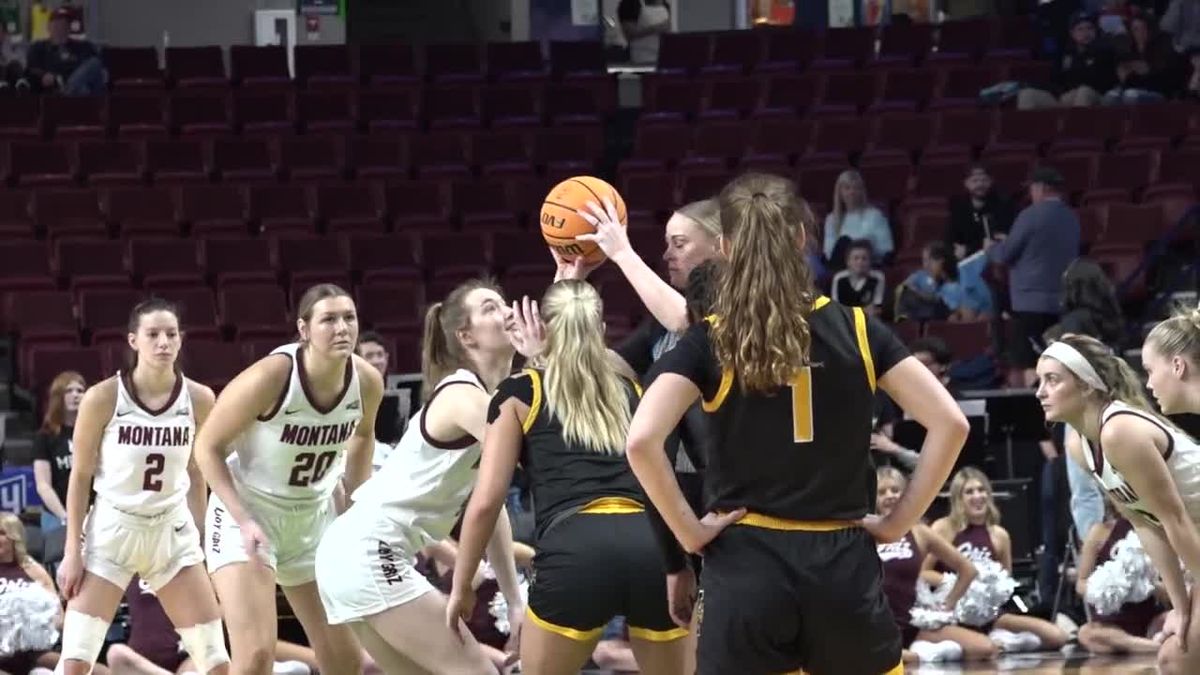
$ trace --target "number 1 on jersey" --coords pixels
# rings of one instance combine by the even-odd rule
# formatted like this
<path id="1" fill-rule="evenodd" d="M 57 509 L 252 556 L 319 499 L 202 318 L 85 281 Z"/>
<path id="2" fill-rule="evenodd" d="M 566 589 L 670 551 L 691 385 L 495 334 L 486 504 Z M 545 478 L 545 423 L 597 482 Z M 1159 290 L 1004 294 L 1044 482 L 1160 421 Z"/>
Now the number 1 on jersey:
<path id="1" fill-rule="evenodd" d="M 812 383 L 811 368 L 806 366 L 796 376 L 790 384 L 792 399 L 792 415 L 794 438 L 794 443 L 809 443 L 813 441 L 813 428 Z"/>

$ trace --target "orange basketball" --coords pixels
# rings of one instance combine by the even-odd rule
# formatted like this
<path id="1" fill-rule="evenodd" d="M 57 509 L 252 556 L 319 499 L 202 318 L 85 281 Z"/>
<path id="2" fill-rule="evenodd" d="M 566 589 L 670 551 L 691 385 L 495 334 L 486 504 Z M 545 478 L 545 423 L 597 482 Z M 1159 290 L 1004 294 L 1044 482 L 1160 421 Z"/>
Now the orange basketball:
<path id="1" fill-rule="evenodd" d="M 595 228 L 577 212 L 586 209 L 587 202 L 595 202 L 603 208 L 603 198 L 607 196 L 613 202 L 620 224 L 627 226 L 627 213 L 625 203 L 617 191 L 606 181 L 590 176 L 578 176 L 564 180 L 550 190 L 544 201 L 540 213 L 541 230 L 546 243 L 568 261 L 582 256 L 586 263 L 595 264 L 604 261 L 605 255 L 596 243 L 588 241 L 576 241 L 576 235 L 595 233 Z"/>

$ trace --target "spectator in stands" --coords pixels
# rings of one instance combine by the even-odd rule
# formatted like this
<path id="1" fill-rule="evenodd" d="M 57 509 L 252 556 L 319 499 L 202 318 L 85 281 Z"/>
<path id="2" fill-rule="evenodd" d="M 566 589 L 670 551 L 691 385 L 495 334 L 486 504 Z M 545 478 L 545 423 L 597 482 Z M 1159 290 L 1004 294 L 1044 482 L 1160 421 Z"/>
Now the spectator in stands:
<path id="1" fill-rule="evenodd" d="M 1060 106 L 1090 106 L 1099 103 L 1102 94 L 1112 88 L 1116 81 L 1115 59 L 1111 50 L 1097 40 L 1096 16 L 1085 12 L 1076 12 L 1071 18 L 1069 25 L 1071 40 L 1056 64 L 1050 91 L 1030 87 L 1020 90 L 1018 97 L 1018 109 L 1046 108 Z"/>
<path id="2" fill-rule="evenodd" d="M 1165 13 L 1160 24 L 1161 29 L 1171 35 L 1173 44 L 1177 53 L 1195 55 L 1200 48 L 1200 0 L 1172 0 Z"/>
<path id="3" fill-rule="evenodd" d="M 49 24 L 49 39 L 36 41 L 29 49 L 27 75 L 42 91 L 58 91 L 69 96 L 89 96 L 102 95 L 106 89 L 106 74 L 97 48 L 91 42 L 70 38 L 69 31 L 70 12 L 63 7 L 52 12 Z"/>
<path id="4" fill-rule="evenodd" d="M 854 240 L 864 239 L 870 241 L 877 261 L 887 258 L 895 250 L 892 233 L 886 216 L 877 208 L 869 204 L 865 184 L 859 171 L 848 169 L 839 175 L 834 188 L 832 212 L 825 218 L 823 251 L 827 260 L 839 266 L 845 260 L 844 247 Z"/>
<path id="5" fill-rule="evenodd" d="M 1012 201 L 995 191 L 991 176 L 982 164 L 974 164 L 969 169 L 964 181 L 965 193 L 951 197 L 949 207 L 949 218 L 944 241 L 952 245 L 955 257 L 961 260 L 982 249 L 985 239 L 1002 240 L 1011 227 L 1014 215 Z"/>
<path id="6" fill-rule="evenodd" d="M 67 513 L 64 505 L 72 462 L 71 439 L 80 402 L 86 389 L 86 383 L 82 375 L 73 371 L 66 371 L 58 374 L 52 382 L 47 396 L 43 421 L 33 440 L 33 464 L 37 492 L 43 504 L 41 526 L 43 533 L 48 534 L 65 527 Z"/>
<path id="7" fill-rule="evenodd" d="M 882 310 L 885 292 L 885 279 L 882 272 L 872 268 L 872 250 L 870 241 L 863 239 L 852 242 L 846 249 L 846 268 L 834 275 L 831 284 L 831 296 L 833 300 L 845 305 L 864 307 L 870 313 L 877 316 Z"/>
<path id="8" fill-rule="evenodd" d="M 896 315 L 915 320 L 973 320 L 979 316 L 979 303 L 968 298 L 959 279 L 958 264 L 953 254 L 944 242 L 931 242 L 922 249 L 922 268 L 915 271 L 903 282 L 898 292 Z"/>
<path id="9" fill-rule="evenodd" d="M 661 34 L 671 31 L 671 9 L 665 0 L 620 0 L 617 11 L 619 23 L 629 46 L 630 61 L 639 64 L 657 64 Z"/>
<path id="10" fill-rule="evenodd" d="M 375 470 L 379 470 L 403 432 L 403 416 L 390 414 L 391 410 L 400 404 L 394 396 L 389 396 L 385 393 L 376 419 L 375 436 L 376 440 L 372 463 Z M 386 383 L 390 358 L 384 338 L 373 330 L 361 333 L 356 352 L 380 373 Z"/>
<path id="11" fill-rule="evenodd" d="M 1105 94 L 1104 102 L 1108 104 L 1149 102 L 1173 95 L 1181 86 L 1179 59 L 1171 47 L 1169 38 L 1158 30 L 1150 16 L 1139 13 L 1130 19 L 1128 35 L 1122 37 L 1117 44 L 1117 85 Z"/>
<path id="12" fill-rule="evenodd" d="M 915 468 L 920 452 L 902 446 L 894 440 L 894 424 L 902 419 L 899 409 L 884 392 L 878 391 L 876 402 L 876 427 L 871 436 L 870 444 L 873 451 L 876 464 L 889 464 L 898 466 L 908 473 Z M 931 371 L 956 399 L 960 393 L 950 382 L 949 371 L 952 360 L 952 354 L 944 341 L 936 337 L 923 337 L 913 341 L 909 346 L 910 353 Z"/>
<path id="13" fill-rule="evenodd" d="M 387 349 L 386 342 L 379 334 L 373 331 L 364 331 L 360 337 L 357 351 L 359 355 L 377 370 L 386 381 L 389 365 L 390 355 Z"/>
<path id="14" fill-rule="evenodd" d="M 29 82 L 24 78 L 26 55 L 22 45 L 16 43 L 8 32 L 7 22 L 0 20 L 0 89 L 15 87 L 18 91 L 30 89 Z"/>
<path id="15" fill-rule="evenodd" d="M 1010 385 L 1031 387 L 1036 380 L 1037 356 L 1043 344 L 1043 333 L 1058 320 L 1063 276 L 1069 265 L 1079 255 L 1081 231 L 1078 217 L 1062 197 L 1063 176 L 1051 167 L 1039 167 L 1032 173 L 1029 184 L 1029 193 L 1032 204 L 1020 212 L 1008 237 L 1001 242 L 984 244 L 989 260 L 1009 266 L 1008 276 L 1012 334 L 1009 341 Z"/>

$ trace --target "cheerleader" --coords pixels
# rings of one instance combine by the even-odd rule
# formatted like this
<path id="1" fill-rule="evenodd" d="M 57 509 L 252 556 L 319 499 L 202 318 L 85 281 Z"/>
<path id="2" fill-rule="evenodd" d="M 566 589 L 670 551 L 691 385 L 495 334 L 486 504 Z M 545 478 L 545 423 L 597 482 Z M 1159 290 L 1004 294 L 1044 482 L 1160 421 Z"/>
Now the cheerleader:
<path id="1" fill-rule="evenodd" d="M 83 675 L 92 671 L 123 593 L 135 574 L 141 576 L 159 596 L 199 673 L 226 673 L 229 664 L 216 597 L 204 571 L 198 526 L 204 514 L 205 488 L 193 459 L 193 439 L 214 405 L 211 389 L 184 377 L 175 366 L 182 340 L 177 309 L 163 300 L 151 299 L 134 306 L 130 316 L 128 342 L 133 351 L 133 366 L 89 388 L 81 401 L 73 437 L 73 458 L 67 497 L 68 518 L 64 558 L 58 570 L 59 588 L 69 603 L 63 627 L 61 673 Z M 88 505 L 93 488 L 96 496 L 90 511 Z"/>
<path id="2" fill-rule="evenodd" d="M 422 360 L 424 404 L 379 472 L 351 495 L 354 504 L 327 529 L 316 554 L 316 574 L 325 615 L 332 626 L 353 631 L 384 672 L 426 672 L 494 675 L 495 669 L 470 633 L 444 627 L 445 600 L 413 566 L 418 550 L 448 537 L 476 480 L 490 394 L 511 372 L 515 347 L 526 344 L 514 331 L 513 311 L 507 307 L 498 289 L 487 281 L 471 280 L 457 286 L 443 302 L 433 304 L 426 313 Z M 506 514 L 492 533 L 489 548 L 498 583 L 509 606 L 510 625 L 518 626 L 524 609 L 513 560 L 511 529 Z"/>
<path id="3" fill-rule="evenodd" d="M 947 625 L 937 629 L 920 629 L 912 625 L 910 613 L 915 603 L 917 585 L 920 581 L 920 570 L 926 551 L 958 575 L 955 584 L 945 599 L 945 608 L 953 609 L 978 573 L 973 564 L 947 541 L 933 532 L 931 528 L 921 523 L 908 532 L 898 542 L 877 544 L 877 550 L 884 569 L 883 587 L 896 622 L 901 631 L 906 660 L 917 658 L 923 661 L 955 660 L 961 657 L 967 660 L 986 660 L 996 657 L 997 648 L 991 641 L 977 632 L 955 625 Z M 890 514 L 903 494 L 908 482 L 903 473 L 891 466 L 877 469 L 876 510 L 881 517 Z"/>
<path id="4" fill-rule="evenodd" d="M 934 522 L 932 529 L 935 534 L 951 542 L 959 551 L 976 565 L 993 562 L 998 563 L 1011 575 L 1012 571 L 1012 548 L 1010 535 L 1000 523 L 1000 513 L 994 501 L 990 482 L 984 473 L 973 467 L 964 467 L 955 474 L 950 485 L 950 514 Z M 1036 617 L 1001 612 L 994 622 L 979 629 L 990 637 L 1004 651 L 1059 650 L 1070 638 L 1062 629 L 1050 622 Z M 922 570 L 932 570 L 938 562 L 933 555 L 926 555 Z M 944 566 L 938 571 L 947 571 Z"/>
<path id="5" fill-rule="evenodd" d="M 359 324 L 354 302 L 344 290 L 329 283 L 310 287 L 298 300 L 296 325 L 300 341 L 281 346 L 239 374 L 223 391 L 196 443 L 197 459 L 214 493 L 206 513 L 205 542 L 208 565 L 228 623 L 233 662 L 236 672 L 269 673 L 274 662 L 277 632 L 276 583 L 281 586 L 315 653 L 324 675 L 357 675 L 361 669 L 361 651 L 349 629 L 328 623 L 316 588 L 314 564 L 317 545 L 338 507 L 336 496 L 353 491 L 370 475 L 374 441 L 374 421 L 384 387 L 378 371 L 354 353 Z"/>
<path id="6" fill-rule="evenodd" d="M 601 303 L 597 291 L 585 282 L 567 279 L 551 286 L 542 304 L 546 335 L 544 367 L 529 369 L 502 382 L 491 402 L 479 480 L 465 512 L 453 590 L 447 608 L 447 623 L 452 626 L 472 611 L 471 577 L 497 519 L 502 519 L 504 499 L 518 461 L 529 475 L 536 511 L 537 544 L 527 614 L 520 645 L 522 671 L 534 675 L 577 672 L 587 662 L 605 627 L 615 615 L 625 615 L 640 668 L 649 673 L 684 673 L 686 629 L 676 626 L 668 610 L 665 577 L 655 539 L 641 503 L 642 494 L 623 454 L 627 431 L 639 390 L 634 383 L 621 377 L 606 359 Z"/>
<path id="7" fill-rule="evenodd" d="M 1065 442 L 1069 458 L 1089 470 L 1121 512 L 1132 523 L 1145 550 L 1158 570 L 1173 609 L 1167 614 L 1162 633 L 1165 638 L 1157 654 L 1161 673 L 1200 673 L 1200 621 L 1192 620 L 1200 609 L 1200 594 L 1188 593 L 1180 563 L 1196 578 L 1200 578 L 1200 536 L 1196 524 L 1200 519 L 1200 444 L 1151 409 L 1138 377 L 1124 361 L 1101 342 L 1091 337 L 1067 335 L 1044 350 L 1037 367 L 1041 382 L 1036 392 L 1048 421 L 1068 424 Z M 1155 391 L 1165 400 L 1176 401 L 1177 390 L 1168 387 Z M 1167 348 L 1153 356 L 1167 356 Z"/>
<path id="8" fill-rule="evenodd" d="M 1124 603 L 1116 613 L 1105 615 L 1093 608 L 1092 618 L 1078 630 L 1079 643 L 1095 654 L 1128 653 L 1156 653 L 1160 645 L 1151 638 L 1162 626 L 1166 613 L 1158 608 L 1158 599 L 1153 594 L 1142 601 Z M 1091 528 L 1082 543 L 1078 565 L 1076 589 L 1080 597 L 1086 597 L 1090 578 L 1098 567 L 1113 559 L 1113 547 L 1134 532 L 1130 521 L 1116 514 L 1110 502 L 1105 502 L 1105 519 Z M 1162 588 L 1156 585 L 1156 592 Z"/>

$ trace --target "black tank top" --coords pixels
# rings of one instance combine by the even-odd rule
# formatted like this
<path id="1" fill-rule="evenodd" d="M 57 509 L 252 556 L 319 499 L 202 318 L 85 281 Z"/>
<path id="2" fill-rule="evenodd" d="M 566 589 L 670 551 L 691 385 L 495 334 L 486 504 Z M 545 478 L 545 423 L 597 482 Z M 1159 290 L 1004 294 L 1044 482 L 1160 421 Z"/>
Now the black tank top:
<path id="1" fill-rule="evenodd" d="M 884 577 L 883 588 L 895 620 L 898 626 L 908 626 L 911 618 L 910 611 L 915 602 L 916 588 L 924 555 L 920 549 L 911 530 L 899 542 L 877 545 L 877 552 L 883 564 Z"/>

